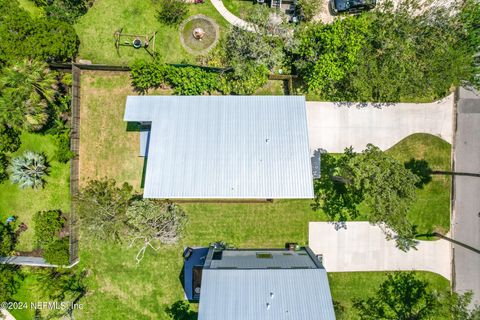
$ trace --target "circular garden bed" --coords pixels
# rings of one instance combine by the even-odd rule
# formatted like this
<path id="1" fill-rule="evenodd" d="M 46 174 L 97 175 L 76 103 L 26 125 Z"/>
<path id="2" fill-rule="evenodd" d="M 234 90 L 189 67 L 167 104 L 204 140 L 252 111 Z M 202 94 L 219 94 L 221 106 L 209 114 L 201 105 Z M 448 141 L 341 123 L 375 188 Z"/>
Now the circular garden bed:
<path id="1" fill-rule="evenodd" d="M 219 28 L 216 22 L 212 19 L 203 15 L 195 15 L 190 17 L 181 24 L 180 29 L 180 37 L 182 45 L 184 46 L 186 50 L 193 54 L 203 54 L 207 52 L 215 46 L 219 38 Z M 194 30 L 199 29 L 203 31 L 201 39 L 197 39 L 194 35 Z"/>

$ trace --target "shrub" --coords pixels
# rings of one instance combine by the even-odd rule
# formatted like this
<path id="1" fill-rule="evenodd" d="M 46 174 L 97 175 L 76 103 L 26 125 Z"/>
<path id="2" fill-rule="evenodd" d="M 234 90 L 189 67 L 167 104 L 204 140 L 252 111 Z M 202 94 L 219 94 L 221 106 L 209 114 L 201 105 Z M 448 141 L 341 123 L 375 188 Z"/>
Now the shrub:
<path id="1" fill-rule="evenodd" d="M 21 189 L 29 188 L 40 188 L 44 186 L 45 182 L 44 178 L 47 174 L 48 168 L 45 157 L 42 155 L 31 151 L 27 151 L 21 156 L 17 157 L 13 159 L 10 167 L 11 175 L 11 180 L 13 184 L 18 184 Z"/>
<path id="2" fill-rule="evenodd" d="M 66 221 L 59 210 L 52 210 L 48 211 L 44 211 L 38 212 L 34 215 L 33 220 L 34 224 L 35 240 L 38 246 L 42 248 L 46 247 L 52 242 L 57 240 L 60 232 L 64 226 Z"/>
<path id="3" fill-rule="evenodd" d="M 59 162 L 63 163 L 67 163 L 68 161 L 74 157 L 74 153 L 70 150 L 70 130 L 65 130 L 55 136 L 56 149 L 55 156 Z"/>
<path id="4" fill-rule="evenodd" d="M 137 90 L 145 94 L 149 89 L 153 88 L 157 88 L 166 83 L 166 76 L 168 67 L 166 65 L 152 62 L 148 62 L 143 60 L 140 60 L 133 63 L 131 67 L 131 74 L 132 84 L 135 88 Z"/>
<path id="5" fill-rule="evenodd" d="M 218 89 L 220 84 L 219 81 L 219 75 L 216 73 L 206 71 L 196 67 L 170 67 L 167 78 L 169 84 L 173 87 L 176 94 L 181 95 L 200 95 L 206 93 L 210 93 Z"/>
<path id="6" fill-rule="evenodd" d="M 0 222 L 0 256 L 7 256 L 11 254 L 11 253 L 14 249 L 16 242 L 15 234 L 10 225 Z"/>
<path id="7" fill-rule="evenodd" d="M 0 154 L 0 183 L 8 178 L 8 158 L 5 154 L 1 153 Z"/>
<path id="8" fill-rule="evenodd" d="M 48 262 L 55 265 L 69 265 L 69 239 L 70 238 L 66 237 L 61 239 L 56 239 L 52 242 L 47 245 L 44 249 L 43 254 L 44 259 Z"/>
<path id="9" fill-rule="evenodd" d="M 316 15 L 320 13 L 323 4 L 321 0 L 299 0 L 298 3 L 298 9 L 300 10 L 302 19 L 306 21 L 311 21 Z"/>
<path id="10" fill-rule="evenodd" d="M 19 148 L 21 143 L 20 138 L 20 132 L 17 130 L 4 124 L 0 123 L 0 153 L 7 152 L 15 152 Z"/>
<path id="11" fill-rule="evenodd" d="M 207 71 L 197 67 L 187 66 L 189 67 L 181 67 L 143 61 L 137 61 L 132 66 L 131 74 L 132 84 L 137 90 L 144 93 L 153 88 L 157 88 L 163 85 L 167 84 L 173 88 L 176 94 L 181 95 L 199 95 L 212 92 L 219 89 L 220 85 L 220 76 L 216 73 Z"/>
<path id="12" fill-rule="evenodd" d="M 266 84 L 268 80 L 268 69 L 264 66 L 257 67 L 250 63 L 238 68 L 233 72 L 226 73 L 222 78 L 222 91 L 225 93 L 245 95 L 253 94 L 256 90 Z"/>
<path id="13" fill-rule="evenodd" d="M 72 24 L 55 19 L 45 18 L 32 18 L 29 13 L 22 9 L 16 0 L 0 0 L 0 32 L 0 65 L 4 64 L 9 61 L 21 58 L 37 58 L 45 61 L 64 61 L 71 60 L 75 55 L 78 49 L 79 41 Z"/>
<path id="14" fill-rule="evenodd" d="M 188 5 L 184 0 L 161 0 L 161 7 L 157 13 L 157 17 L 160 22 L 169 25 L 174 25 L 179 24 L 182 20 L 186 18 L 189 10 Z"/>

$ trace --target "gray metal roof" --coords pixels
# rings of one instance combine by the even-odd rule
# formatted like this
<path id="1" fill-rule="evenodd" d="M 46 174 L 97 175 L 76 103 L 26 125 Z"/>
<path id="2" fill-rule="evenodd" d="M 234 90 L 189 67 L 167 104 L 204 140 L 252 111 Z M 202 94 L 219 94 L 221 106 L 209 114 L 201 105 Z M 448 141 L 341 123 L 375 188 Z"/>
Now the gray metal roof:
<path id="1" fill-rule="evenodd" d="M 257 319 L 268 320 L 334 320 L 335 316 L 327 276 L 325 269 L 236 269 L 232 270 L 224 269 L 203 269 L 198 320 L 253 320 Z"/>
<path id="2" fill-rule="evenodd" d="M 151 130 L 148 151 L 148 157 L 144 187 L 144 198 L 258 198 L 264 199 L 287 198 L 313 198 L 313 186 L 304 97 L 298 96 L 129 96 L 127 100 L 124 120 L 132 122 L 151 122 Z"/>
<path id="3" fill-rule="evenodd" d="M 220 260 L 211 260 L 208 268 L 255 268 L 259 269 L 274 268 L 317 268 L 317 266 L 305 250 L 296 251 L 282 250 L 223 250 Z"/>

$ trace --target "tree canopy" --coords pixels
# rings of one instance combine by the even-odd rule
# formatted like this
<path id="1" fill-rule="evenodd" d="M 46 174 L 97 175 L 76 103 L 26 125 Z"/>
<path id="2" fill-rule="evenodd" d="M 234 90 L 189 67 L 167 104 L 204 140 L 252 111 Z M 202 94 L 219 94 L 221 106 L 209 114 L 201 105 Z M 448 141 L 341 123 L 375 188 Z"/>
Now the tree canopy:
<path id="1" fill-rule="evenodd" d="M 133 201 L 127 210 L 128 226 L 127 234 L 130 242 L 130 246 L 134 246 L 137 242 L 141 242 L 141 247 L 136 257 L 137 261 L 141 261 L 144 255 L 145 250 L 150 247 L 157 251 L 157 244 L 172 244 L 177 242 L 180 237 L 180 233 L 185 225 L 187 217 L 184 211 L 178 206 L 170 202 L 163 202 L 146 199 Z"/>
<path id="2" fill-rule="evenodd" d="M 81 219 L 82 227 L 93 237 L 102 240 L 110 239 L 116 241 L 121 241 L 124 224 L 126 221 L 126 210 L 132 198 L 133 187 L 127 183 L 118 186 L 115 180 L 111 179 L 104 179 L 100 180 L 92 180 L 87 185 L 80 193 L 78 197 L 79 217 Z"/>
<path id="3" fill-rule="evenodd" d="M 362 300 L 357 301 L 354 306 L 357 309 L 362 320 L 412 320 L 433 319 L 429 318 L 436 313 L 436 310 L 439 306 L 439 300 L 437 295 L 432 291 L 428 289 L 428 282 L 419 279 L 411 272 L 402 272 L 388 275 L 386 280 L 380 286 L 375 296 Z"/>
<path id="4" fill-rule="evenodd" d="M 17 130 L 22 129 L 26 129 L 32 131 L 37 131 L 43 128 L 47 122 L 49 117 L 49 105 L 54 102 L 57 88 L 57 84 L 56 75 L 48 68 L 47 64 L 36 60 L 22 60 L 21 62 L 15 63 L 3 69 L 0 75 L 0 120 Z"/>
<path id="5" fill-rule="evenodd" d="M 416 184 L 419 178 L 397 161 L 383 152 L 376 146 L 370 144 L 360 153 L 353 152 L 352 148 L 347 148 L 344 154 L 337 156 L 326 154 L 321 155 L 321 177 L 315 182 L 316 192 L 316 206 L 324 211 L 331 220 L 341 222 L 359 217 L 358 205 L 363 204 L 368 208 L 365 218 L 370 222 L 381 226 L 389 239 L 395 235 L 398 247 L 403 250 L 407 250 L 415 245 L 415 229 L 407 219 L 408 210 L 415 199 Z"/>
<path id="6" fill-rule="evenodd" d="M 0 0 L 0 32 L 0 66 L 5 64 L 10 61 L 25 58 L 37 58 L 44 61 L 54 61 L 58 62 L 71 60 L 76 54 L 79 43 L 75 30 L 71 24 L 66 22 L 50 18 L 41 17 L 37 18 L 32 18 L 26 11 L 21 8 L 16 0 Z"/>
<path id="7" fill-rule="evenodd" d="M 475 66 L 474 58 L 480 44 L 479 28 L 480 14 L 480 3 L 471 0 L 456 2 L 450 7 L 430 5 L 426 2 L 404 0 L 395 5 L 390 0 L 380 3 L 375 10 L 356 16 L 350 16 L 335 20 L 332 24 L 310 23 L 297 31 L 296 40 L 289 50 L 292 63 L 303 80 L 308 91 L 318 94 L 321 99 L 340 101 L 363 101 L 386 102 L 432 100 L 444 97 L 452 87 L 468 81 L 478 84 L 478 75 L 479 67 Z"/>

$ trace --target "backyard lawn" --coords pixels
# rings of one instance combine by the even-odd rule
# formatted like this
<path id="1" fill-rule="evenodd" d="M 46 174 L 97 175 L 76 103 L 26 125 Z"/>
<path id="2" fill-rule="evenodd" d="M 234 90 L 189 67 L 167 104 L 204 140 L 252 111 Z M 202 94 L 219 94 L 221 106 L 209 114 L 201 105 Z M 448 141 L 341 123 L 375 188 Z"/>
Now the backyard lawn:
<path id="1" fill-rule="evenodd" d="M 195 57 L 186 51 L 181 44 L 179 26 L 167 26 L 160 23 L 156 17 L 160 2 L 150 0 L 146 1 L 126 0 L 96 0 L 92 8 L 76 23 L 75 28 L 80 39 L 80 46 L 78 59 L 86 59 L 98 64 L 127 65 L 139 58 L 150 59 L 150 55 L 143 49 L 135 49 L 131 47 L 121 47 L 117 55 L 113 33 L 122 27 L 124 33 L 143 35 L 157 32 L 156 37 L 155 49 L 162 61 L 168 63 L 195 63 Z M 206 15 L 215 21 L 220 27 L 220 33 L 226 30 L 228 24 L 208 0 L 201 4 L 190 4 L 189 16 L 200 14 Z"/>
<path id="2" fill-rule="evenodd" d="M 65 212 L 70 210 L 70 202 L 69 183 L 70 167 L 69 163 L 65 164 L 59 163 L 54 157 L 56 147 L 53 140 L 53 136 L 28 133 L 23 133 L 21 137 L 22 143 L 20 149 L 15 152 L 13 156 L 21 155 L 24 151 L 29 150 L 45 154 L 50 165 L 50 173 L 47 177 L 45 187 L 39 190 L 31 189 L 22 190 L 7 180 L 0 184 L 0 217 L 3 222 L 10 215 L 18 216 L 18 222 L 23 222 L 28 226 L 28 230 L 22 233 L 18 242 L 16 249 L 20 251 L 29 251 L 33 249 L 33 228 L 32 219 L 34 214 L 38 211 L 54 209 L 59 209 Z"/>
<path id="3" fill-rule="evenodd" d="M 89 292 L 82 302 L 85 306 L 77 315 L 78 319 L 100 318 L 104 319 L 133 318 L 137 319 L 166 318 L 165 309 L 176 301 L 184 299 L 180 279 L 183 246 L 203 246 L 215 241 L 223 240 L 238 247 L 283 247 L 284 243 L 289 241 L 308 244 L 308 221 L 326 221 L 323 212 L 315 212 L 310 208 L 311 200 L 285 200 L 272 203 L 240 204 L 196 203 L 181 203 L 190 218 L 184 236 L 178 245 L 163 248 L 158 252 L 148 251 L 144 259 L 138 266 L 135 262 L 136 250 L 127 248 L 127 244 L 109 244 L 82 238 L 80 249 L 81 262 L 78 268 L 90 268 Z M 130 88 L 129 73 L 93 72 L 83 72 L 82 74 L 81 110 L 80 177 L 83 183 L 90 178 L 113 177 L 119 182 L 128 181 L 140 192 L 143 159 L 138 157 L 139 145 L 139 134 L 128 130 L 126 123 L 122 121 L 126 96 L 135 92 Z M 374 292 L 379 283 L 384 279 L 384 273 L 360 273 L 330 274 L 329 278 L 334 300 L 346 309 L 345 319 L 356 319 L 351 308 L 353 298 L 363 297 Z M 413 135 L 388 151 L 402 162 L 414 157 L 427 159 L 434 168 L 445 167 L 449 162 L 449 145 L 441 143 L 434 137 L 426 135 Z M 424 203 L 416 204 L 411 214 L 414 221 L 428 229 L 430 224 L 448 228 L 448 200 L 444 203 L 448 191 L 439 190 L 443 196 L 436 195 L 437 190 L 429 186 L 450 187 L 440 176 L 419 192 L 419 199 L 443 199 L 434 209 Z M 449 282 L 436 274 L 420 273 L 430 280 L 435 287 L 447 290 Z M 269 82 L 264 92 L 278 92 L 280 87 Z M 150 94 L 170 94 L 169 90 L 160 90 Z"/>

